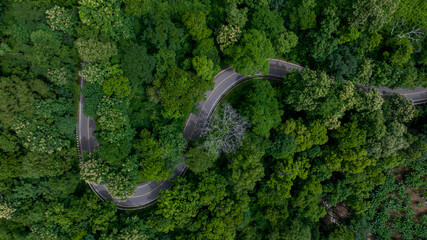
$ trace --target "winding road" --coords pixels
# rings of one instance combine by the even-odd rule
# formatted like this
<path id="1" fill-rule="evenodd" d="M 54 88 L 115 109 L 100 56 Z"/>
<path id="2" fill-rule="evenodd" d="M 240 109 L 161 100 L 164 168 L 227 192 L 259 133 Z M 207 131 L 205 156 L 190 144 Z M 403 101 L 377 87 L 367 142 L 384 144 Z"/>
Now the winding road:
<path id="1" fill-rule="evenodd" d="M 230 67 L 223 70 L 215 76 L 214 80 L 215 84 L 213 90 L 205 93 L 206 99 L 198 104 L 198 114 L 190 114 L 184 127 L 184 137 L 188 140 L 197 140 L 200 136 L 201 132 L 215 108 L 222 98 L 235 87 L 241 83 L 253 78 L 238 74 Z M 126 200 L 122 201 L 111 196 L 104 185 L 89 184 L 91 188 L 97 195 L 100 199 L 105 200 L 110 199 L 117 204 L 118 209 L 127 210 L 131 210 L 142 209 L 155 203 L 158 197 L 159 191 L 163 189 L 167 189 L 171 187 L 171 180 L 157 182 L 154 181 L 138 184 L 136 192 Z M 79 107 L 78 138 L 81 155 L 85 150 L 91 153 L 99 147 L 95 137 L 93 135 L 96 125 L 92 117 L 88 117 L 83 114 L 84 97 L 80 94 Z M 384 95 L 396 92 L 413 101 L 414 104 L 419 104 L 427 102 L 427 89 L 423 88 L 417 88 L 412 90 L 404 89 L 398 89 L 392 90 L 387 88 L 367 87 L 358 84 L 357 86 L 365 89 L 370 88 L 376 88 Z M 270 64 L 269 75 L 259 77 L 264 78 L 281 80 L 284 75 L 295 69 L 301 70 L 304 67 L 280 60 L 272 59 L 268 59 Z M 176 177 L 185 173 L 186 168 L 184 163 L 180 163 L 174 171 Z M 85 81 L 81 78 L 80 88 L 83 88 Z"/>

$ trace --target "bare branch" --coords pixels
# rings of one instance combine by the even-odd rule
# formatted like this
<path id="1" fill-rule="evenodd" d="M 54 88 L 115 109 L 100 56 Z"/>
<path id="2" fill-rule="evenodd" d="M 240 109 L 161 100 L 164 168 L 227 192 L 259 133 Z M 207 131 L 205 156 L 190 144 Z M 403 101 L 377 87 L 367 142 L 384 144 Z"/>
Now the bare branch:
<path id="1" fill-rule="evenodd" d="M 393 27 L 390 34 L 392 36 L 395 29 L 398 28 L 398 27 L 403 25 L 405 21 L 406 20 L 402 18 L 397 21 L 398 22 L 393 23 Z"/>
<path id="2" fill-rule="evenodd" d="M 221 110 L 217 113 L 213 114 L 206 127 L 202 130 L 202 135 L 205 139 L 203 146 L 205 148 L 209 151 L 213 153 L 219 153 L 223 152 L 228 153 L 233 151 L 239 147 L 246 129 L 249 127 L 249 120 L 239 115 L 235 109 L 228 103 L 223 103 Z"/>

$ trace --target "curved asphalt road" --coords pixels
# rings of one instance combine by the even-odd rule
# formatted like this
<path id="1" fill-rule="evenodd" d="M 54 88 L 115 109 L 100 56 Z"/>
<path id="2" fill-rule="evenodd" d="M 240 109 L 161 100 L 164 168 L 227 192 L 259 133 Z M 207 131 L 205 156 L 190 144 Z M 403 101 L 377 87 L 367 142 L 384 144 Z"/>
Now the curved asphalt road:
<path id="1" fill-rule="evenodd" d="M 134 194 L 124 201 L 120 201 L 119 199 L 112 197 L 104 185 L 90 184 L 89 185 L 99 198 L 103 200 L 110 199 L 114 202 L 117 202 L 118 209 L 127 210 L 140 209 L 148 206 L 154 203 L 157 199 L 160 190 L 170 188 L 171 184 L 170 180 L 157 182 L 154 181 L 138 184 L 136 192 Z M 97 150 L 99 146 L 93 133 L 96 127 L 96 123 L 92 117 L 88 117 L 83 114 L 84 97 L 80 93 L 79 106 L 78 137 L 79 150 L 82 158 L 84 151 L 92 153 Z M 184 163 L 180 163 L 174 171 L 175 177 L 183 174 L 186 169 Z M 82 89 L 85 83 L 84 79 L 80 78 L 80 88 Z"/>
<path id="2" fill-rule="evenodd" d="M 231 68 L 226 68 L 215 76 L 214 80 L 215 84 L 213 90 L 206 93 L 206 100 L 200 102 L 197 108 L 199 110 L 198 114 L 190 114 L 184 127 L 184 137 L 188 140 L 195 140 L 200 137 L 201 131 L 220 100 L 233 88 L 241 83 L 251 79 L 251 77 L 246 77 L 237 73 Z M 140 209 L 148 206 L 154 203 L 157 199 L 160 190 L 170 188 L 171 184 L 170 180 L 158 182 L 153 181 L 146 183 L 138 184 L 136 192 L 125 201 L 121 201 L 111 196 L 103 185 L 89 184 L 93 191 L 103 200 L 110 199 L 114 202 L 118 203 L 118 208 L 125 210 Z M 82 109 L 84 102 L 83 96 L 80 94 L 79 111 L 79 136 L 80 152 L 86 151 L 91 152 L 99 148 L 93 133 L 96 126 L 94 120 L 90 117 L 84 116 Z M 275 79 L 279 80 L 293 69 L 301 70 L 303 67 L 280 60 L 272 59 L 268 59 L 270 65 L 269 74 L 263 78 Z M 413 90 L 401 89 L 392 90 L 387 88 L 377 88 L 381 94 L 389 94 L 395 92 L 405 96 L 416 104 L 427 102 L 427 89 L 423 88 L 417 88 Z M 174 171 L 175 177 L 183 174 L 186 169 L 184 163 L 180 163 Z M 365 89 L 370 88 L 359 84 L 357 86 Z M 81 79 L 81 89 L 84 85 L 84 79 Z"/>

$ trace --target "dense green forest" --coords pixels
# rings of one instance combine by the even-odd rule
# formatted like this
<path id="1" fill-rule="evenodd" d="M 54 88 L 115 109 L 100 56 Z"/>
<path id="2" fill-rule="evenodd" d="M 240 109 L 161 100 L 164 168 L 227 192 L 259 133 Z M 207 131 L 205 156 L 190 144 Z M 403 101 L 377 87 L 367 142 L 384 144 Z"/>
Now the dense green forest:
<path id="1" fill-rule="evenodd" d="M 79 0 L 0 0 L 0 239 L 310 239 L 427 239 L 427 218 L 426 211 L 427 105 L 413 107 L 411 101 L 400 95 L 381 96 L 376 89 L 365 91 L 355 88 L 356 83 L 379 86 L 411 88 L 427 85 L 426 72 L 427 55 L 425 34 L 427 27 L 427 1 L 419 0 Z M 223 68 L 230 66 L 243 75 L 268 74 L 269 65 L 267 58 L 283 59 L 304 66 L 304 70 L 291 72 L 281 81 L 254 79 L 231 92 L 217 108 L 199 140 L 187 142 L 183 135 L 183 127 L 188 116 L 214 85 L 213 78 Z M 135 191 L 135 184 L 153 180 L 159 181 L 171 177 L 173 169 L 181 162 L 183 152 L 188 170 L 185 176 L 176 178 L 172 188 L 161 193 L 157 204 L 139 211 L 119 211 L 114 203 L 99 200 L 86 183 L 104 183 L 113 196 L 124 199 Z M 99 150 L 80 159 L 76 143 L 79 93 L 85 97 L 84 113 L 96 121 Z M 87 81 L 80 90 L 80 79 Z"/>

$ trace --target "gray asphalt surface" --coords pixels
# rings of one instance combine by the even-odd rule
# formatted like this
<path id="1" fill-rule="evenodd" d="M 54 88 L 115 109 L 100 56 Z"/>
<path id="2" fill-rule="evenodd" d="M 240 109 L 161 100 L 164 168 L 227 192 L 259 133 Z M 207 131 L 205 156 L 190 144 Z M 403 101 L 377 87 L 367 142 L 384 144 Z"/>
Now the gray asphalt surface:
<path id="1" fill-rule="evenodd" d="M 216 75 L 214 79 L 215 84 L 213 90 L 205 93 L 206 100 L 199 102 L 197 109 L 200 111 L 196 114 L 190 114 L 184 127 L 184 137 L 188 140 L 195 140 L 200 137 L 201 131 L 220 100 L 235 86 L 250 79 L 237 73 L 231 68 L 226 68 Z M 103 185 L 90 185 L 96 194 L 103 200 L 110 199 L 114 202 L 118 202 L 118 208 L 126 210 L 133 209 L 140 209 L 155 203 L 160 190 L 169 188 L 172 184 L 168 181 L 157 182 L 153 181 L 139 184 L 135 193 L 123 202 L 111 196 Z M 94 120 L 90 117 L 88 118 L 83 114 L 82 109 L 84 102 L 83 96 L 80 95 L 79 114 L 79 138 L 81 149 L 90 152 L 99 148 L 93 133 L 96 126 Z M 264 78 L 273 78 L 278 79 L 282 77 L 293 69 L 301 70 L 303 67 L 280 60 L 273 59 L 269 59 L 270 67 L 269 74 Z M 392 90 L 387 88 L 376 88 L 383 94 L 389 94 L 395 92 L 403 95 L 416 103 L 427 101 L 427 89 L 423 88 L 417 88 L 413 90 L 401 89 Z M 184 173 L 185 169 L 184 163 L 181 163 L 175 170 L 175 177 Z M 84 84 L 83 78 L 81 81 L 81 88 Z"/>

